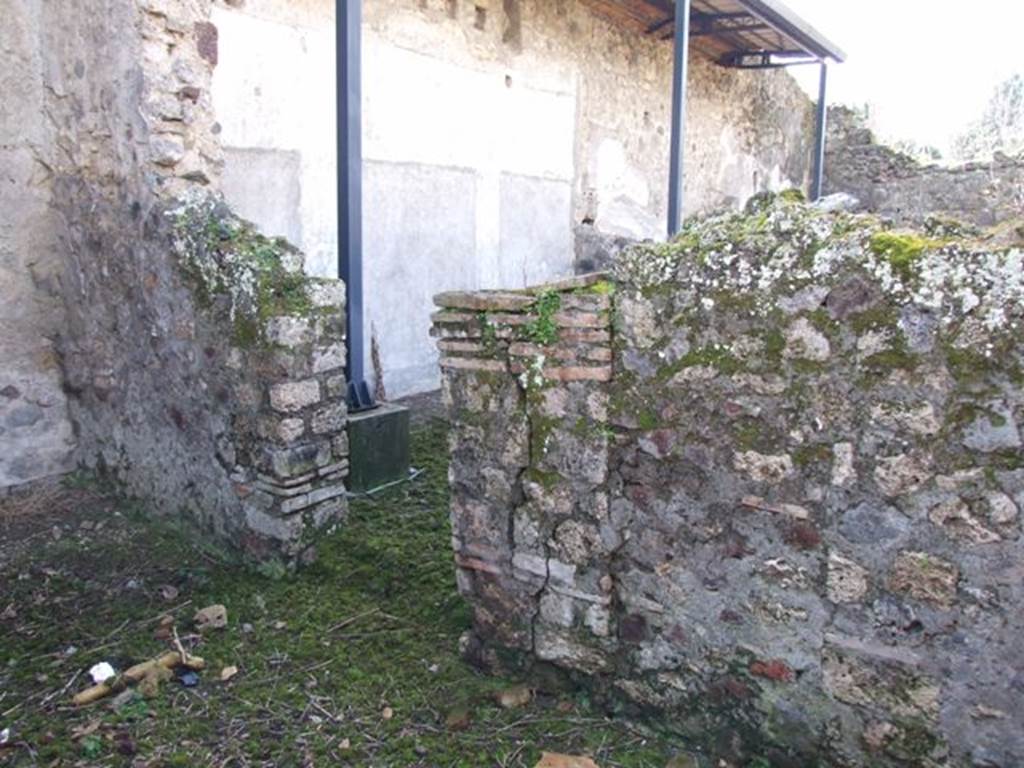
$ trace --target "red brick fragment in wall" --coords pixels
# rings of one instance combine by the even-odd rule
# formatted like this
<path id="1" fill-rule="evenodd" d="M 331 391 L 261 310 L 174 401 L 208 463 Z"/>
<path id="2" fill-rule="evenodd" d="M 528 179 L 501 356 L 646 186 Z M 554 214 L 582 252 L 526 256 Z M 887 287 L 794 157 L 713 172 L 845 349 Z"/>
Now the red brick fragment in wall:
<path id="1" fill-rule="evenodd" d="M 670 452 L 673 446 L 674 440 L 674 433 L 670 430 L 654 430 L 650 436 L 652 441 L 655 445 L 662 456 L 667 456 Z"/>
<path id="2" fill-rule="evenodd" d="M 785 538 L 786 543 L 800 549 L 813 549 L 818 547 L 821 543 L 821 536 L 817 529 L 812 525 L 808 523 L 794 523 L 786 533 Z"/>
<path id="3" fill-rule="evenodd" d="M 708 686 L 707 693 L 708 703 L 713 706 L 727 706 L 739 701 L 750 699 L 754 694 L 751 687 L 735 677 L 727 676 L 714 681 Z"/>
<path id="4" fill-rule="evenodd" d="M 779 682 L 789 682 L 793 680 L 795 676 L 793 670 L 784 662 L 780 660 L 770 660 L 768 661 L 756 661 L 751 664 L 749 668 L 751 673 L 756 676 Z"/>
<path id="5" fill-rule="evenodd" d="M 196 22 L 194 29 L 196 39 L 197 49 L 201 57 L 214 67 L 218 65 L 219 49 L 219 32 L 217 27 L 213 24 L 209 22 Z"/>

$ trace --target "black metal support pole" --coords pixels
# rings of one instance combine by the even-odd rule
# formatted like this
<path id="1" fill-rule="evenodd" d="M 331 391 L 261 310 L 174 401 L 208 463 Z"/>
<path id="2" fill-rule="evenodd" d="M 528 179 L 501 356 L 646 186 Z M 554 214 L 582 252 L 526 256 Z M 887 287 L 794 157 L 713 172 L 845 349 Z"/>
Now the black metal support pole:
<path id="1" fill-rule="evenodd" d="M 679 232 L 682 221 L 684 200 L 685 172 L 684 168 L 686 123 L 688 52 L 690 32 L 690 0 L 675 0 L 675 25 L 671 139 L 668 200 L 668 237 L 673 237 Z"/>
<path id="2" fill-rule="evenodd" d="M 336 0 L 336 77 L 338 229 L 338 275 L 346 284 L 347 369 L 349 406 L 354 412 L 375 406 L 364 378 L 364 339 L 362 251 L 361 47 L 361 0 Z"/>
<path id="3" fill-rule="evenodd" d="M 826 60 L 822 60 L 820 66 L 819 94 L 818 98 L 814 166 L 814 173 L 810 198 L 813 202 L 822 196 L 825 159 L 827 120 L 827 80 L 828 68 Z"/>

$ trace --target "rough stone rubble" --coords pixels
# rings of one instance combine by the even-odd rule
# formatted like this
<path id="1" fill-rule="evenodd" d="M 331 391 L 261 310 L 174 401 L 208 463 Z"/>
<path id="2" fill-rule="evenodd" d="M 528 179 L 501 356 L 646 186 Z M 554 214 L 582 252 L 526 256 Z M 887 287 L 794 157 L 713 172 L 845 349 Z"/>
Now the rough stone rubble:
<path id="1" fill-rule="evenodd" d="M 835 765 L 1011 766 L 1024 760 L 1022 622 L 1020 511 L 1024 498 L 1020 425 L 1024 416 L 1024 353 L 1018 339 L 1024 307 L 1021 241 L 935 222 L 923 233 L 893 231 L 876 217 L 822 211 L 786 195 L 755 200 L 746 212 L 691 221 L 673 244 L 635 247 L 618 262 L 614 276 L 516 294 L 439 295 L 435 327 L 444 358 L 444 390 L 452 421 L 452 518 L 460 587 L 473 606 L 475 623 L 466 651 L 495 663 L 507 648 L 588 676 L 597 691 L 669 712 L 677 729 L 725 753 L 766 755 L 787 764 L 818 755 Z"/>
<path id="2" fill-rule="evenodd" d="M 1015 219 L 1019 227 L 1024 216 L 1024 155 L 1013 157 L 999 153 L 989 162 L 973 162 L 957 166 L 923 165 L 912 158 L 877 141 L 860 116 L 848 107 L 830 107 L 826 164 L 825 193 L 847 193 L 857 198 L 862 209 L 892 218 L 900 223 L 920 226 L 930 215 L 943 215 L 986 228 Z"/>
<path id="3" fill-rule="evenodd" d="M 157 513 L 190 517 L 224 542 L 260 556 L 294 562 L 311 555 L 316 532 L 330 526 L 343 515 L 347 456 L 344 369 L 344 285 L 303 276 L 301 255 L 286 244 L 262 238 L 227 209 L 212 192 L 221 174 L 222 154 L 210 94 L 212 72 L 218 61 L 218 33 L 210 21 L 211 1 L 77 2 L 72 13 L 61 4 L 14 1 L 10 15 L 12 48 L 32 71 L 23 78 L 34 101 L 22 107 L 42 126 L 29 149 L 38 170 L 37 193 L 14 212 L 37 229 L 44 220 L 56 245 L 38 286 L 55 305 L 53 354 L 59 361 L 67 413 L 77 443 L 73 463 L 103 472 Z M 29 467 L 14 479 L 37 477 Z"/>

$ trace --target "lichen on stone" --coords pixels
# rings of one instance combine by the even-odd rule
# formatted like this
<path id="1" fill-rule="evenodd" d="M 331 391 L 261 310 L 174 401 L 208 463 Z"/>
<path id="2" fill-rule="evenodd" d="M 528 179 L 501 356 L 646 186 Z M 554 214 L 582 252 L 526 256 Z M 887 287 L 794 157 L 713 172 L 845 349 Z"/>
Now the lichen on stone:
<path id="1" fill-rule="evenodd" d="M 1018 246 L 993 246 L 989 236 L 967 227 L 935 226 L 931 233 L 894 232 L 877 217 L 822 210 L 787 195 L 761 195 L 744 211 L 720 213 L 688 220 L 678 235 L 668 243 L 643 243 L 624 251 L 613 272 L 623 289 L 648 294 L 671 285 L 688 287 L 704 300 L 705 311 L 726 302 L 741 303 L 756 316 L 767 317 L 782 299 L 814 284 L 832 284 L 842 275 L 862 274 L 881 289 L 883 300 L 893 307 L 913 303 L 935 313 L 944 326 L 963 323 L 976 324 L 984 333 L 1017 332 L 1024 314 L 1024 250 Z"/>
<path id="2" fill-rule="evenodd" d="M 266 342 L 265 325 L 270 318 L 284 316 L 306 317 L 329 311 L 337 311 L 344 299 L 324 290 L 324 282 L 304 275 L 302 254 L 283 239 L 266 237 L 258 232 L 254 225 L 236 216 L 220 198 L 202 191 L 190 191 L 167 214 L 173 225 L 173 246 L 183 271 L 190 280 L 199 303 L 208 307 L 223 302 L 234 329 L 235 341 L 242 347 Z"/>

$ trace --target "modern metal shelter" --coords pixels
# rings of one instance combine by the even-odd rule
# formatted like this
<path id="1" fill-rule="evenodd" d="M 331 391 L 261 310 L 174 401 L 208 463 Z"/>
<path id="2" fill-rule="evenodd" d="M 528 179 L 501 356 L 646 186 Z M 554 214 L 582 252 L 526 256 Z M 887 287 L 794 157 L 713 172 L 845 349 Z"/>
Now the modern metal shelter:
<path id="1" fill-rule="evenodd" d="M 350 411 L 368 410 L 376 405 L 366 383 L 364 367 L 365 353 L 362 258 L 362 118 L 361 83 L 361 34 L 362 0 L 336 0 L 336 88 L 337 136 L 338 275 L 346 284 L 346 317 L 348 398 Z"/>
<path id="2" fill-rule="evenodd" d="M 686 116 L 686 77 L 690 46 L 721 66 L 746 69 L 764 69 L 816 63 L 820 68 L 815 151 L 815 163 L 810 197 L 817 200 L 822 188 L 826 125 L 826 100 L 828 61 L 841 62 L 846 58 L 844 52 L 778 0 L 581 0 L 593 11 L 621 25 L 634 29 L 639 33 L 674 41 L 674 63 L 668 229 L 670 238 L 678 232 L 682 221 L 684 193 L 684 147 Z"/>
<path id="3" fill-rule="evenodd" d="M 845 53 L 778 0 L 579 0 L 597 14 L 644 35 L 674 41 L 673 97 L 669 185 L 668 236 L 677 234 L 682 222 L 685 180 L 684 170 L 688 59 L 690 46 L 722 66 L 745 69 L 764 69 L 809 64 L 820 66 L 814 170 L 810 197 L 819 198 L 823 179 L 826 124 L 826 100 L 828 61 L 844 62 Z M 338 185 L 339 272 L 348 289 L 348 363 L 350 408 L 361 411 L 374 406 L 364 378 L 361 201 L 361 66 L 360 29 L 362 0 L 336 0 L 337 36 Z"/>

